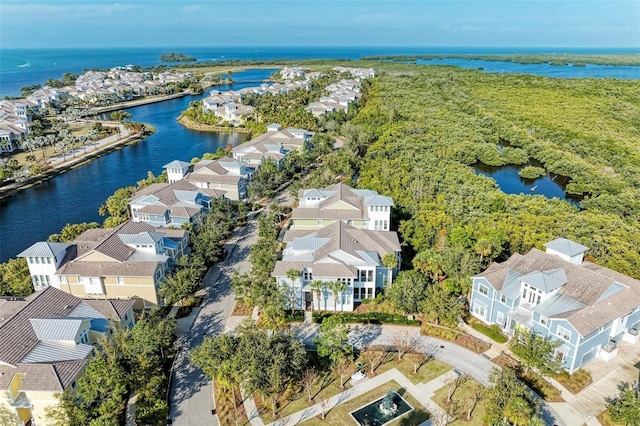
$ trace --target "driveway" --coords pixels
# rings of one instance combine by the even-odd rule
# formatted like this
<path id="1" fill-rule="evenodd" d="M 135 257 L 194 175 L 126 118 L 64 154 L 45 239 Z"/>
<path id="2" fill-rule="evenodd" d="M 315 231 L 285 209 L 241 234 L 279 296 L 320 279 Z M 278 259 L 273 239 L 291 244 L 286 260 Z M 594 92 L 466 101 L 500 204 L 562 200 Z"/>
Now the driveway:
<path id="1" fill-rule="evenodd" d="M 209 270 L 204 279 L 205 299 L 192 326 L 185 335 L 179 338 L 178 343 L 180 349 L 176 357 L 170 391 L 170 416 L 173 425 L 184 426 L 208 426 L 217 424 L 216 417 L 212 415 L 213 406 L 212 385 L 200 369 L 196 368 L 189 363 L 188 357 L 191 349 L 200 345 L 206 336 L 219 335 L 226 331 L 226 324 L 234 306 L 235 298 L 231 288 L 231 278 L 234 271 L 248 272 L 250 267 L 248 259 L 249 249 L 257 240 L 256 222 L 250 219 L 246 226 L 238 230 L 229 241 L 227 258 Z"/>

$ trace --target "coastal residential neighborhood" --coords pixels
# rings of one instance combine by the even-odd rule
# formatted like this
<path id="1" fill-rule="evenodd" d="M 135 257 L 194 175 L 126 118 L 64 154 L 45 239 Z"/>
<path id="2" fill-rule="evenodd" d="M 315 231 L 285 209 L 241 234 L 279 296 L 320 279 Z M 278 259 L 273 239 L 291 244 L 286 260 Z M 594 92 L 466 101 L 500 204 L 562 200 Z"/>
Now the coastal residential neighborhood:
<path id="1" fill-rule="evenodd" d="M 208 143 L 208 153 L 170 146 L 160 159 L 161 170 L 146 171 L 146 162 L 126 165 L 145 178 L 116 189 L 98 209 L 105 222 L 69 223 L 58 233 L 29 246 L 0 267 L 0 423 L 10 425 L 185 425 L 388 424 L 433 426 L 460 425 L 621 425 L 627 409 L 633 413 L 640 348 L 640 281 L 633 266 L 635 252 L 614 253 L 591 220 L 614 200 L 581 174 L 571 175 L 574 165 L 545 144 L 542 157 L 529 144 L 542 130 L 492 116 L 468 99 L 488 93 L 501 76 L 436 67 L 425 70 L 400 58 L 401 64 L 354 60 L 363 67 L 289 63 L 261 85 L 226 91 L 212 90 L 198 101 L 179 104 L 217 117 L 215 128 L 194 131 L 172 111 L 161 118 L 198 136 L 244 131 Z M 194 81 L 194 70 L 183 67 L 154 73 L 132 65 L 82 73 L 72 86 L 39 88 L 26 98 L 0 101 L 3 156 L 36 152 L 43 147 L 29 145 L 30 115 L 39 110 L 72 110 L 77 106 L 124 102 Z M 478 164 L 517 168 L 515 179 L 527 184 L 526 192 L 510 194 L 478 170 Z M 637 206 L 627 202 L 606 215 L 618 228 L 607 228 L 625 249 Z M 555 184 L 574 195 L 586 187 L 577 203 L 534 192 L 538 185 Z M 110 123 L 116 144 L 122 130 L 131 126 L 132 113 L 116 110 Z M 272 99 L 273 116 L 260 112 L 255 99 Z M 70 139 L 69 123 L 79 123 L 81 117 L 68 118 L 56 131 Z M 567 89 L 561 84 L 540 79 L 533 82 L 556 92 Z M 151 139 L 142 142 L 147 157 L 161 151 Z M 526 169 L 540 169 L 538 178 L 528 179 Z M 627 195 L 635 191 L 618 182 L 617 190 Z M 478 122 L 491 125 L 466 136 Z"/>

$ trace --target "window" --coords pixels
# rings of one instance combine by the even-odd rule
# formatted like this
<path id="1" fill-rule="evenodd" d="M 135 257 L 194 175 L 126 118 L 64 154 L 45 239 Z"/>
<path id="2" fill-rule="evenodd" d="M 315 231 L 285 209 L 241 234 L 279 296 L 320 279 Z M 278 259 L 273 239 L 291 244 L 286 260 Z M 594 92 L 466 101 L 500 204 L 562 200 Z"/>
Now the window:
<path id="1" fill-rule="evenodd" d="M 84 330 L 83 330 L 80 336 L 80 339 L 81 343 L 88 344 L 88 338 L 86 329 Z"/>
<path id="2" fill-rule="evenodd" d="M 318 226 L 322 226 L 323 222 L 323 220 L 321 219 L 317 219 L 316 221 L 316 225 Z"/>
<path id="3" fill-rule="evenodd" d="M 156 279 L 158 280 L 162 278 L 162 270 L 160 269 L 158 269 L 156 273 Z"/>
<path id="4" fill-rule="evenodd" d="M 119 285 L 124 285 L 124 278 L 122 277 L 116 277 L 116 283 Z"/>
<path id="5" fill-rule="evenodd" d="M 501 295 L 500 300 L 502 303 L 506 303 L 507 302 L 507 298 L 506 295 Z"/>
<path id="6" fill-rule="evenodd" d="M 304 271 L 303 269 L 303 280 L 308 281 L 313 279 L 312 272 L 309 270 L 305 269 Z"/>
<path id="7" fill-rule="evenodd" d="M 544 326 L 548 325 L 547 324 L 547 318 L 542 316 L 540 316 L 539 323 Z"/>
<path id="8" fill-rule="evenodd" d="M 569 341 L 571 338 L 571 332 L 563 327 L 559 326 L 558 327 L 557 332 L 557 336 L 565 340 Z"/>
<path id="9" fill-rule="evenodd" d="M 498 323 L 501 327 L 504 321 L 504 313 L 502 312 L 498 312 L 496 316 L 496 323 Z"/>
<path id="10" fill-rule="evenodd" d="M 478 290 L 480 294 L 482 294 L 486 296 L 488 296 L 488 287 L 481 284 L 478 285 Z"/>
<path id="11" fill-rule="evenodd" d="M 483 306 L 476 303 L 474 303 L 473 310 L 474 313 L 484 319 L 486 316 L 486 308 Z"/>

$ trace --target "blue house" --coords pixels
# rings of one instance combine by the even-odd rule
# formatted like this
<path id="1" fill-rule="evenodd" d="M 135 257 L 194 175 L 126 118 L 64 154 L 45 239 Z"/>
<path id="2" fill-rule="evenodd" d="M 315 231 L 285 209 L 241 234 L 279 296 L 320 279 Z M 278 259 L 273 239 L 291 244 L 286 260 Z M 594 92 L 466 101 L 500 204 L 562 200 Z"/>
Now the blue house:
<path id="1" fill-rule="evenodd" d="M 180 229 L 185 223 L 193 223 L 199 217 L 208 212 L 214 199 L 225 199 L 224 191 L 213 189 L 199 188 L 183 179 L 173 183 L 156 183 L 142 189 L 133 194 L 128 203 L 132 221 L 137 222 L 144 222 L 156 227 L 165 227 L 172 226 Z"/>
<path id="2" fill-rule="evenodd" d="M 546 244 L 546 252 L 534 248 L 525 255 L 515 254 L 504 262 L 491 264 L 485 271 L 473 277 L 473 285 L 470 303 L 471 314 L 488 324 L 498 324 L 507 334 L 513 334 L 516 329 L 532 330 L 561 342 L 554 355 L 571 374 L 597 356 L 609 360 L 617 355 L 618 347 L 623 341 L 635 345 L 638 341 L 638 329 L 640 325 L 640 281 L 594 263 L 583 260 L 584 254 L 589 248 L 564 238 L 559 238 Z"/>

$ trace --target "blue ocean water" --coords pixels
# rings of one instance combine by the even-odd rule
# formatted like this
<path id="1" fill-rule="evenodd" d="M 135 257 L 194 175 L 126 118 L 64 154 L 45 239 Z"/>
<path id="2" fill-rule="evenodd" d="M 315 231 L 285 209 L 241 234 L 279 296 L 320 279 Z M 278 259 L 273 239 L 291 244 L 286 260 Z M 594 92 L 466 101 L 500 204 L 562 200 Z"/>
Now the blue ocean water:
<path id="1" fill-rule="evenodd" d="M 159 58 L 162 53 L 169 51 L 178 51 L 197 58 L 200 62 L 235 60 L 311 59 L 318 58 L 358 59 L 364 56 L 379 55 L 464 54 L 555 53 L 591 53 L 595 54 L 616 53 L 640 53 L 637 49 L 519 48 L 441 47 L 381 47 L 370 46 L 366 47 L 233 47 L 191 48 L 131 48 L 87 49 L 0 49 L 0 97 L 9 96 L 19 96 L 21 87 L 45 82 L 48 78 L 61 78 L 65 72 L 81 73 L 85 69 L 97 68 L 102 69 L 130 64 L 145 66 L 155 66 L 161 63 Z M 585 70 L 572 67 L 552 67 L 558 69 L 568 70 L 569 76 L 582 77 L 571 73 L 576 72 L 584 73 Z M 521 64 L 501 63 L 500 69 L 506 72 L 521 72 L 510 68 Z M 632 68 L 636 73 L 640 67 L 608 67 L 612 68 Z M 620 78 L 640 78 L 631 76 L 627 77 L 610 76 Z M 475 64 L 476 68 L 483 65 Z"/>

